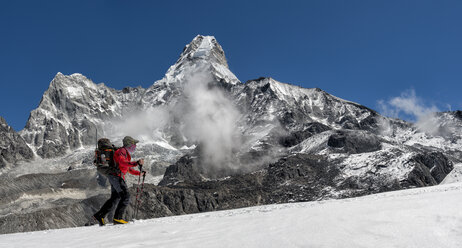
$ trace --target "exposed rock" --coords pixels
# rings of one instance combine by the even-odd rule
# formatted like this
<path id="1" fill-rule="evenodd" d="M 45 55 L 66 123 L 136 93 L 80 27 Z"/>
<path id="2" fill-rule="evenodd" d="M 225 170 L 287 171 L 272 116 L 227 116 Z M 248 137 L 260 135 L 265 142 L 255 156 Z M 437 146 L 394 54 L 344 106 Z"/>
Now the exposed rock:
<path id="1" fill-rule="evenodd" d="M 281 159 L 277 162 L 269 166 L 268 173 L 263 182 L 264 188 L 268 195 L 266 202 L 271 203 L 279 203 L 297 201 L 307 201 L 319 199 L 325 197 L 327 192 L 323 190 L 329 187 L 334 187 L 335 183 L 334 179 L 338 176 L 339 172 L 338 168 L 334 165 L 328 162 L 325 157 L 316 155 L 296 154 Z"/>
<path id="2" fill-rule="evenodd" d="M 304 140 L 316 134 L 326 131 L 331 130 L 331 128 L 323 124 L 316 122 L 311 123 L 307 124 L 303 130 L 297 131 L 290 133 L 290 135 L 283 137 L 280 140 L 280 144 L 285 147 L 290 147 L 294 146 L 298 144 Z"/>
<path id="3" fill-rule="evenodd" d="M 462 111 L 458 110 L 456 111 L 454 111 L 454 116 L 461 121 L 462 121 Z"/>
<path id="4" fill-rule="evenodd" d="M 6 167 L 7 163 L 13 164 L 20 161 L 29 160 L 34 157 L 33 152 L 26 143 L 23 138 L 10 127 L 6 122 L 4 118 L 0 117 L 0 168 Z"/>
<path id="5" fill-rule="evenodd" d="M 195 160 L 189 155 L 185 155 L 179 159 L 176 163 L 168 167 L 165 172 L 164 176 L 162 181 L 158 184 L 162 186 L 175 184 L 181 182 L 189 183 L 198 182 L 202 180 L 198 166 Z"/>
<path id="6" fill-rule="evenodd" d="M 356 130 L 339 130 L 329 137 L 328 146 L 334 148 L 336 152 L 343 152 L 352 154 L 359 153 L 371 152 L 376 151 L 381 149 L 381 141 L 377 136 L 366 131 Z"/>
<path id="7" fill-rule="evenodd" d="M 411 162 L 415 163 L 415 168 L 408 176 L 407 183 L 414 186 L 431 186 L 439 184 L 453 169 L 453 163 L 445 156 L 439 152 L 428 153 L 420 154 L 414 157 Z"/>

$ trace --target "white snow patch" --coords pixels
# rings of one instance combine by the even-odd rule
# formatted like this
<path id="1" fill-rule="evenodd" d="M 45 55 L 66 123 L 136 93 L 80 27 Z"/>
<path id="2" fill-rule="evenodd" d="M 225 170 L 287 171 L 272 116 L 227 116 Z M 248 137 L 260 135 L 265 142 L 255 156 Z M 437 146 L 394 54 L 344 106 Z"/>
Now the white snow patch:
<path id="1" fill-rule="evenodd" d="M 177 149 L 176 148 L 172 146 L 164 140 L 160 141 L 155 141 L 154 144 L 155 144 L 166 149 L 171 150 L 177 151 Z"/>
<path id="2" fill-rule="evenodd" d="M 415 153 L 409 152 L 401 154 L 401 152 L 392 147 L 384 146 L 382 150 L 374 152 L 355 154 L 329 154 L 329 159 L 335 159 L 342 155 L 345 158 L 341 163 L 342 171 L 345 177 L 356 176 L 361 177 L 365 175 L 369 172 L 374 172 L 377 174 L 388 175 L 392 178 L 401 179 L 405 179 L 407 175 L 415 166 L 408 164 L 408 163 Z M 392 158 L 389 154 L 393 154 Z"/>
<path id="3" fill-rule="evenodd" d="M 454 165 L 454 169 L 449 173 L 441 183 L 442 184 L 446 184 L 462 182 L 462 163 L 460 163 Z"/>
<path id="4" fill-rule="evenodd" d="M 308 154 L 317 152 L 327 147 L 327 143 L 329 138 L 332 134 L 334 132 L 330 131 L 326 131 L 312 136 L 306 139 L 298 145 L 292 148 L 291 151 L 302 153 L 308 153 Z"/>
<path id="5" fill-rule="evenodd" d="M 215 38 L 212 36 L 204 36 L 202 41 L 201 43 L 195 52 L 192 57 L 204 57 L 208 55 L 211 51 L 212 50 L 214 45 L 213 46 L 212 40 Z"/>
<path id="6" fill-rule="evenodd" d="M 228 68 L 221 64 L 217 63 L 212 63 L 212 66 L 214 70 L 218 77 L 223 79 L 227 82 L 233 84 L 240 82 L 239 80 Z"/>
<path id="7" fill-rule="evenodd" d="M 84 94 L 84 92 L 83 88 L 79 87 L 67 86 L 66 88 L 68 95 L 71 99 L 77 98 L 81 98 Z"/>

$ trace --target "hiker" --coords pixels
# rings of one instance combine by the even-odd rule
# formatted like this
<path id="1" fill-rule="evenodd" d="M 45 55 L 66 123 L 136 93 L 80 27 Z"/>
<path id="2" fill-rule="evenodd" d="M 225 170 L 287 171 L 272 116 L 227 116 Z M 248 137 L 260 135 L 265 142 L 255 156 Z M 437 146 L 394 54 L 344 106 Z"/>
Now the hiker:
<path id="1" fill-rule="evenodd" d="M 127 135 L 123 140 L 123 147 L 116 150 L 114 154 L 114 161 L 117 168 L 118 166 L 118 172 L 105 174 L 111 185 L 111 197 L 104 204 L 98 212 L 92 216 L 98 221 L 100 225 L 105 225 L 105 221 L 104 219 L 114 206 L 118 202 L 113 219 L 113 224 L 124 224 L 128 223 L 123 217 L 126 208 L 130 202 L 130 197 L 125 180 L 125 175 L 127 172 L 133 175 L 145 175 L 146 171 L 138 171 L 134 169 L 134 167 L 143 165 L 145 160 L 141 159 L 131 163 L 131 155 L 136 151 L 136 145 L 139 141 Z"/>

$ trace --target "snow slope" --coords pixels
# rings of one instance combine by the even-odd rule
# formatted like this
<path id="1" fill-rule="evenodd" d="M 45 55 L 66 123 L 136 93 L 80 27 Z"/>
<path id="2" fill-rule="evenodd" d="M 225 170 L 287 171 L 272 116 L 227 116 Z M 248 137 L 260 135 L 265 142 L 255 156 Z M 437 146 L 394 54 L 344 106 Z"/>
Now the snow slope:
<path id="1" fill-rule="evenodd" d="M 405 248 L 420 247 L 428 247 L 451 248 L 462 247 L 462 182 L 436 186 L 384 193 L 349 199 L 261 206 L 257 207 L 137 221 L 126 226 L 109 226 L 103 227 L 95 226 L 64 229 L 27 233 L 0 235 L 0 247 L 185 247 L 355 247 L 401 247 Z"/>
<path id="2" fill-rule="evenodd" d="M 458 182 L 462 182 L 462 163 L 460 163 L 454 165 L 454 169 L 447 175 L 441 184 L 449 184 Z"/>

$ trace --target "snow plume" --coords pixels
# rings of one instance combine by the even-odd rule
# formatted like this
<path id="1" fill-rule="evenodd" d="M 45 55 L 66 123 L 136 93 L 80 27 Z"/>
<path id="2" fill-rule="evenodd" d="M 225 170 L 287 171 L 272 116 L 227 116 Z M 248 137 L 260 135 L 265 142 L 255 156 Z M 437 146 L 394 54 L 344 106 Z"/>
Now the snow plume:
<path id="1" fill-rule="evenodd" d="M 237 123 L 241 115 L 233 103 L 227 96 L 225 91 L 214 83 L 215 81 L 207 67 L 200 66 L 185 74 L 183 89 L 184 96 L 181 102 L 175 107 L 173 111 L 181 123 L 180 129 L 184 136 L 190 141 L 199 145 L 203 163 L 207 172 L 214 174 L 214 171 L 220 171 L 235 170 L 239 169 L 239 165 L 233 162 L 233 155 L 240 146 L 241 140 Z"/>
<path id="2" fill-rule="evenodd" d="M 416 126 L 419 130 L 432 135 L 438 135 L 440 131 L 439 129 L 440 125 L 436 113 L 440 111 L 435 105 L 427 106 L 421 98 L 417 97 L 414 90 L 409 90 L 402 93 L 399 97 L 395 97 L 386 102 L 382 100 L 378 102 L 383 114 L 391 117 L 398 118 L 402 118 L 414 122 Z"/>
<path id="3" fill-rule="evenodd" d="M 113 142 L 121 145 L 122 140 L 125 135 L 131 136 L 145 143 L 148 143 L 153 140 L 159 140 L 165 138 L 161 136 L 162 131 L 167 125 L 171 119 L 169 108 L 166 106 L 159 106 L 157 107 L 152 107 L 145 110 L 133 111 L 127 111 L 121 120 L 114 121 L 110 122 L 110 126 L 106 128 L 110 133 L 111 140 L 114 139 Z"/>
<path id="4" fill-rule="evenodd" d="M 379 128 L 379 133 L 382 135 L 392 137 L 394 136 L 394 129 L 392 124 L 391 124 L 389 119 L 381 116 L 379 116 L 377 117 L 377 121 Z"/>
<path id="5" fill-rule="evenodd" d="M 126 134 L 140 140 L 143 144 L 155 142 L 164 142 L 180 146 L 185 146 L 197 145 L 200 156 L 201 165 L 207 173 L 214 175 L 218 172 L 225 173 L 240 170 L 240 165 L 233 157 L 241 146 L 241 135 L 238 124 L 241 114 L 225 91 L 214 78 L 210 70 L 210 65 L 199 64 L 183 70 L 174 83 L 181 91 L 179 98 L 168 105 L 162 105 L 138 111 L 126 110 L 122 117 L 110 122 L 110 126 L 103 128 L 110 131 L 108 137 L 118 145 Z M 172 141 L 172 137 L 164 137 L 165 134 L 174 136 Z"/>

